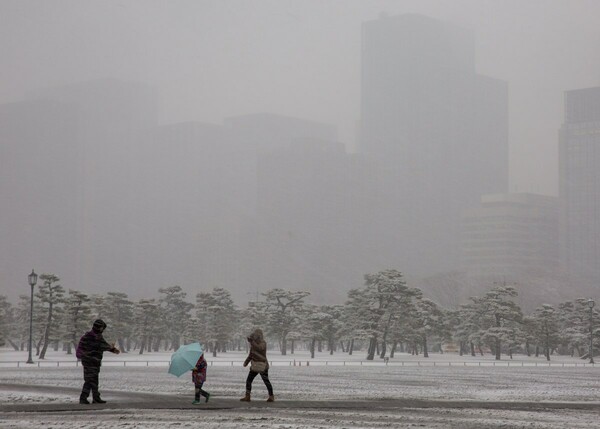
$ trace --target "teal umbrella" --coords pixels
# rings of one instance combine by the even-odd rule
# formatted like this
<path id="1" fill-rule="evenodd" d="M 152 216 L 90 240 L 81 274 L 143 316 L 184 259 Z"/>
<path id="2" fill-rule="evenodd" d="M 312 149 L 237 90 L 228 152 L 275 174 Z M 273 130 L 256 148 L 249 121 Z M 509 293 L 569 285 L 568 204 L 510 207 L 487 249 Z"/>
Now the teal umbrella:
<path id="1" fill-rule="evenodd" d="M 198 360 L 203 353 L 203 346 L 199 343 L 192 343 L 179 347 L 177 351 L 172 354 L 168 372 L 178 377 L 189 371 L 195 367 Z"/>

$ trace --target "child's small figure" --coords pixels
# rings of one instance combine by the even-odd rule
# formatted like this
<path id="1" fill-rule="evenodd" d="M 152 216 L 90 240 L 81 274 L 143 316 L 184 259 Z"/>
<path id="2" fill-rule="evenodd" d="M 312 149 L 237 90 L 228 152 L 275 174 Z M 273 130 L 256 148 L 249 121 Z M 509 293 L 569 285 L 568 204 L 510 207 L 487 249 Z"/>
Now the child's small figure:
<path id="1" fill-rule="evenodd" d="M 205 402 L 209 402 L 210 394 L 202 389 L 203 384 L 206 379 L 206 375 L 207 363 L 205 359 L 203 353 L 198 360 L 195 367 L 192 372 L 192 380 L 195 385 L 195 398 L 193 404 L 200 404 L 200 395 L 206 398 Z"/>

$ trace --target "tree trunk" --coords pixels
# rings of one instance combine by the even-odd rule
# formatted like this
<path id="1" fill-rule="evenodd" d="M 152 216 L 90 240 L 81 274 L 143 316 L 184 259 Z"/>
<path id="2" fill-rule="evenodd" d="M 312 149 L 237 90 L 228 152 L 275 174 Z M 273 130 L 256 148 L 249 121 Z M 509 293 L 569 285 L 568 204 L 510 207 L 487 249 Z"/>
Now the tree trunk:
<path id="1" fill-rule="evenodd" d="M 529 340 L 526 340 L 525 347 L 527 356 L 530 357 L 531 355 Z"/>
<path id="2" fill-rule="evenodd" d="M 310 346 L 311 358 L 313 358 L 314 360 L 315 354 L 315 347 L 316 339 L 313 337 L 311 340 Z"/>
<path id="3" fill-rule="evenodd" d="M 7 340 L 11 346 L 12 346 L 15 351 L 19 351 L 19 346 L 10 339 L 7 339 Z"/>
<path id="4" fill-rule="evenodd" d="M 45 359 L 45 355 L 49 344 L 49 340 L 50 328 L 52 320 L 52 315 L 53 305 L 51 301 L 49 304 L 47 323 L 44 333 L 44 343 L 43 347 L 39 356 L 39 359 Z"/>
<path id="5" fill-rule="evenodd" d="M 422 338 L 423 353 L 423 357 L 427 358 L 429 357 L 427 343 L 427 339 L 426 335 L 423 335 Z"/>
<path id="6" fill-rule="evenodd" d="M 317 341 L 317 346 L 318 352 L 322 352 L 322 341 L 320 340 Z"/>
<path id="7" fill-rule="evenodd" d="M 146 337 L 145 335 L 142 339 L 140 346 L 139 354 L 142 355 L 144 352 L 146 345 Z"/>
<path id="8" fill-rule="evenodd" d="M 470 344 L 471 352 L 471 356 L 474 357 L 476 356 L 474 343 L 471 340 Z"/>
<path id="9" fill-rule="evenodd" d="M 42 345 L 43 337 L 42 337 L 36 342 L 35 347 L 36 345 L 36 356 L 39 356 L 40 354 L 40 349 Z"/>
<path id="10" fill-rule="evenodd" d="M 501 341 L 499 337 L 496 337 L 495 344 L 495 359 L 500 361 L 501 357 Z M 501 327 L 501 323 L 500 316 L 496 314 L 496 327 L 500 328 Z"/>
<path id="11" fill-rule="evenodd" d="M 172 350 L 175 351 L 180 347 L 180 340 L 179 336 L 174 336 L 171 340 Z"/>
<path id="12" fill-rule="evenodd" d="M 281 340 L 281 355 L 287 355 L 287 337 L 285 336 L 283 336 Z"/>
<path id="13" fill-rule="evenodd" d="M 342 353 L 345 353 L 346 351 L 343 340 L 340 340 L 340 344 L 342 351 Z"/>
<path id="14" fill-rule="evenodd" d="M 387 343 L 386 341 L 382 341 L 381 353 L 379 355 L 380 359 L 383 359 L 385 357 L 387 349 Z"/>
<path id="15" fill-rule="evenodd" d="M 365 359 L 370 360 L 374 360 L 374 356 L 375 354 L 377 341 L 376 337 L 372 337 L 370 340 L 367 358 Z"/>
<path id="16" fill-rule="evenodd" d="M 396 341 L 394 341 L 390 352 L 390 358 L 394 358 L 394 356 L 397 346 L 398 342 Z"/>
<path id="17" fill-rule="evenodd" d="M 348 349 L 349 350 L 348 353 L 350 355 L 354 354 L 353 353 L 354 340 L 353 338 L 350 342 Z"/>
<path id="18" fill-rule="evenodd" d="M 539 357 L 539 345 L 536 345 L 535 352 L 535 356 L 536 358 Z"/>

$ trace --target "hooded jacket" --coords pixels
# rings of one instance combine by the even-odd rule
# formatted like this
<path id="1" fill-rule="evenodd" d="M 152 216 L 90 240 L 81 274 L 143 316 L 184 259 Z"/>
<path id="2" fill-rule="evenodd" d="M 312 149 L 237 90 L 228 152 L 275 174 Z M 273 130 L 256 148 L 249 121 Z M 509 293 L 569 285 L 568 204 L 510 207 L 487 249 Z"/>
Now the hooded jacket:
<path id="1" fill-rule="evenodd" d="M 99 320 L 94 323 L 92 330 L 83 335 L 80 340 L 76 352 L 76 357 L 80 359 L 83 366 L 92 367 L 100 367 L 104 351 L 113 351 L 116 349 L 104 340 L 102 333 L 107 324 Z"/>
<path id="2" fill-rule="evenodd" d="M 206 376 L 207 362 L 204 357 L 203 353 L 198 360 L 195 367 L 192 372 L 192 380 L 194 384 L 202 384 L 206 381 Z"/>
<path id="3" fill-rule="evenodd" d="M 244 366 L 251 362 L 265 362 L 267 370 L 269 367 L 267 356 L 267 347 L 262 330 L 257 328 L 251 335 L 247 338 L 250 344 L 250 350 L 249 354 L 244 363 Z"/>

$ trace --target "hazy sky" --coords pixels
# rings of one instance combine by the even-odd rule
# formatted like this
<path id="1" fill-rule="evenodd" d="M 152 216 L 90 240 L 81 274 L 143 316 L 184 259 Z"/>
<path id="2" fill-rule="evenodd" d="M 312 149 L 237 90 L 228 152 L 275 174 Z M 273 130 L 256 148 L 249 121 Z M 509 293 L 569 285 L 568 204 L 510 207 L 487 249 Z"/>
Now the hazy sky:
<path id="1" fill-rule="evenodd" d="M 160 108 L 161 123 L 194 120 L 220 122 L 225 116 L 266 111 L 328 122 L 338 126 L 340 140 L 353 150 L 360 103 L 360 58 L 361 22 L 377 18 L 383 12 L 388 14 L 417 13 L 452 22 L 471 30 L 476 38 L 477 72 L 508 81 L 510 90 L 510 151 L 511 190 L 557 194 L 557 131 L 562 121 L 563 90 L 600 85 L 600 0 L 508 0 L 384 1 L 366 0 L 310 1 L 258 0 L 164 1 L 52 1 L 0 0 L 0 103 L 18 100 L 31 89 L 103 77 L 112 77 L 148 83 L 158 88 L 162 100 Z"/>

